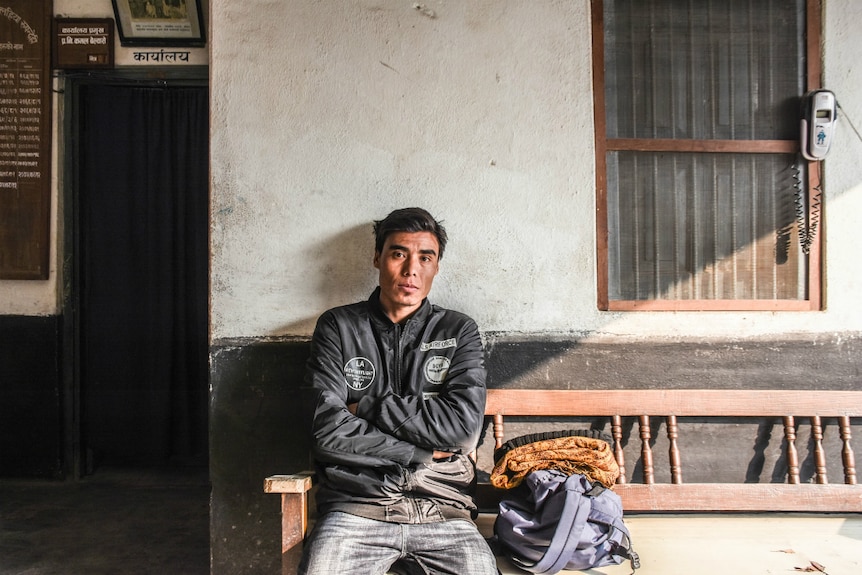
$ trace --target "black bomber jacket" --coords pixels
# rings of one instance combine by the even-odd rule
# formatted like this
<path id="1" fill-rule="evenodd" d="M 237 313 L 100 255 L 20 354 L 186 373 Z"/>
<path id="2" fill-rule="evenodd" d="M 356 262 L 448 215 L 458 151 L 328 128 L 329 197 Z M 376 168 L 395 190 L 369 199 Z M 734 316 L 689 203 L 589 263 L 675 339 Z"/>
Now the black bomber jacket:
<path id="1" fill-rule="evenodd" d="M 379 305 L 379 287 L 367 301 L 331 309 L 319 317 L 305 377 L 314 399 L 313 428 L 314 455 L 322 482 L 317 495 L 318 512 L 342 511 L 369 518 L 402 523 L 430 522 L 469 516 L 476 510 L 470 492 L 476 469 L 468 454 L 476 448 L 482 424 L 485 400 L 485 373 L 483 348 L 476 323 L 463 314 L 431 305 L 426 299 L 416 313 L 402 325 L 392 323 Z M 446 460 L 432 460 L 434 449 L 456 453 Z M 358 403 L 355 417 L 348 411 L 347 404 Z"/>

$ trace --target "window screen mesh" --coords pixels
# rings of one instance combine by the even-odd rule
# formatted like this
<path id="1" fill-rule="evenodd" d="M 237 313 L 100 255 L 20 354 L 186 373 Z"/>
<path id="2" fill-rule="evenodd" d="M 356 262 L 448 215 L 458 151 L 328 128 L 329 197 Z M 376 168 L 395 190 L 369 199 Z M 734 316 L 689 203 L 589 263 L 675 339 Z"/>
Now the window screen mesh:
<path id="1" fill-rule="evenodd" d="M 802 93 L 805 67 L 804 33 L 805 15 L 804 0 L 604 0 L 606 121 L 608 138 L 739 139 L 795 139 L 798 128 L 798 96 Z"/>
<path id="2" fill-rule="evenodd" d="M 805 72 L 805 0 L 604 0 L 604 17 L 606 134 L 609 139 L 670 139 L 691 142 L 692 152 L 607 152 L 608 292 L 609 300 L 807 300 L 807 258 L 802 246 L 810 237 L 808 228 L 797 218 L 807 210 L 802 167 L 791 154 L 698 153 L 698 140 L 794 140 L 798 137 L 799 97 L 804 91 Z"/>
<path id="3" fill-rule="evenodd" d="M 798 181 L 803 176 L 792 155 L 768 154 L 721 154 L 614 152 L 608 154 L 609 274 L 609 297 L 615 300 L 676 299 L 806 299 L 806 276 L 797 220 L 800 199 Z"/>

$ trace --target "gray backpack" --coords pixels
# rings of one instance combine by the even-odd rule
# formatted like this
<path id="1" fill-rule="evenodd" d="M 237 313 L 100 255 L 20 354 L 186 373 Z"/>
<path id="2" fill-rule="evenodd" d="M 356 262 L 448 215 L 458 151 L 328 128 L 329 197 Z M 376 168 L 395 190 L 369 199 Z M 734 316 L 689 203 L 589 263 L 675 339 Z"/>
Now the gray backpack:
<path id="1" fill-rule="evenodd" d="M 625 559 L 629 559 L 633 570 L 640 567 L 639 558 L 632 548 L 629 531 L 623 522 L 622 502 L 617 494 L 598 483 L 592 483 L 579 473 L 569 475 L 552 469 L 534 471 L 528 474 L 521 485 L 509 491 L 499 504 L 499 513 L 494 525 L 495 539 L 499 548 L 516 566 L 533 573 L 554 574 L 564 569 L 583 570 L 606 565 L 619 564 Z"/>

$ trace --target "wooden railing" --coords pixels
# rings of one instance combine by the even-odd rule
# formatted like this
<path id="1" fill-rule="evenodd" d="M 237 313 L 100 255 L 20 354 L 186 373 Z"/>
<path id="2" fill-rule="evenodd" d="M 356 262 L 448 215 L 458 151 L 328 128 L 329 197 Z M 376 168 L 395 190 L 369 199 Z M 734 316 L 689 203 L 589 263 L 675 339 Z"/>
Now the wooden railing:
<path id="1" fill-rule="evenodd" d="M 717 511 L 773 511 L 862 512 L 862 488 L 857 486 L 854 453 L 851 446 L 851 417 L 862 417 L 862 391 L 722 390 L 499 390 L 489 390 L 485 413 L 493 418 L 495 444 L 503 445 L 505 416 L 536 417 L 586 416 L 609 418 L 615 457 L 621 469 L 620 482 L 613 488 L 621 495 L 626 512 Z M 778 418 L 783 424 L 787 464 L 786 483 L 684 483 L 682 469 L 683 456 L 679 449 L 680 420 L 687 417 L 726 419 L 737 418 Z M 626 416 L 637 420 L 643 483 L 626 483 L 626 462 L 622 442 L 623 420 Z M 827 419 L 835 419 L 839 432 L 844 483 L 827 483 L 826 454 L 823 445 L 823 422 Z M 800 480 L 796 425 L 799 417 L 810 419 L 816 471 L 814 483 L 802 484 Z M 670 483 L 656 483 L 650 422 L 653 417 L 664 417 L 667 431 Z M 478 497 L 487 497 L 490 489 L 482 485 Z"/>
<path id="2" fill-rule="evenodd" d="M 648 512 L 736 512 L 769 511 L 862 513 L 862 486 L 857 485 L 854 454 L 851 444 L 851 418 L 862 418 L 862 391 L 720 390 L 517 390 L 493 389 L 488 391 L 485 414 L 493 419 L 493 436 L 497 448 L 505 442 L 506 417 L 605 417 L 609 418 L 615 456 L 622 470 L 621 481 L 613 488 L 621 496 L 625 513 Z M 782 422 L 787 464 L 786 483 L 685 483 L 683 474 L 684 455 L 679 448 L 680 422 L 688 417 L 726 419 L 745 418 L 776 419 Z M 295 572 L 308 522 L 307 495 L 313 484 L 313 473 L 266 477 L 264 489 L 268 493 L 282 493 L 282 541 L 283 575 L 291 575 Z M 623 418 L 633 418 L 637 421 L 643 483 L 627 482 L 623 437 Z M 657 483 L 650 424 L 654 417 L 666 418 L 670 483 Z M 823 422 L 835 419 L 839 432 L 843 483 L 827 483 L 827 457 L 823 445 Z M 810 418 L 815 466 L 814 482 L 801 482 L 797 443 L 797 418 Z M 492 509 L 501 492 L 488 484 L 479 483 L 476 498 L 480 508 Z"/>

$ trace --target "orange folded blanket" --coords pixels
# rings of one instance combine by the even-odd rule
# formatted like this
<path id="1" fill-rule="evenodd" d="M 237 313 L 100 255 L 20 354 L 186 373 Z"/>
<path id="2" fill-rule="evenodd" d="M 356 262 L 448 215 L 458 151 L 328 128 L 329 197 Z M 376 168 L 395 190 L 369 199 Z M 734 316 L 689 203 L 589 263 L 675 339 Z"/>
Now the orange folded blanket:
<path id="1" fill-rule="evenodd" d="M 610 446 L 606 441 L 589 437 L 569 436 L 539 441 L 511 449 L 497 461 L 490 478 L 492 485 L 498 488 L 510 489 L 519 485 L 530 472 L 542 469 L 555 469 L 568 474 L 579 473 L 585 476 L 592 482 L 598 482 L 610 489 L 614 485 L 620 473 L 619 468 Z"/>

